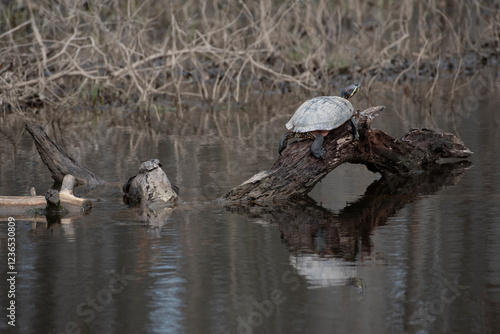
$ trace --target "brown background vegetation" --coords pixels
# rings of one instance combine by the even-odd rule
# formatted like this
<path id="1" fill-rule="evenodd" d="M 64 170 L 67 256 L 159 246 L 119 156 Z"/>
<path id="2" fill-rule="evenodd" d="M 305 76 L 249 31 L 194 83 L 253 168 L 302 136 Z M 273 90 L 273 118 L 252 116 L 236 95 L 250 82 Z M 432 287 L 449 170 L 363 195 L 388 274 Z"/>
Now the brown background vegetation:
<path id="1" fill-rule="evenodd" d="M 392 80 L 395 85 L 405 79 L 417 79 L 420 75 L 437 81 L 439 77 L 474 73 L 479 67 L 497 63 L 500 47 L 500 5 L 495 1 L 347 1 L 227 1 L 69 1 L 4 1 L 0 21 L 0 97 L 4 111 L 12 107 L 68 106 L 131 105 L 144 110 L 178 110 L 188 101 L 201 101 L 211 106 L 232 101 L 243 104 L 268 91 L 287 92 L 298 89 L 331 95 L 331 86 L 343 85 L 346 81 L 363 79 L 365 88 L 380 79 Z"/>

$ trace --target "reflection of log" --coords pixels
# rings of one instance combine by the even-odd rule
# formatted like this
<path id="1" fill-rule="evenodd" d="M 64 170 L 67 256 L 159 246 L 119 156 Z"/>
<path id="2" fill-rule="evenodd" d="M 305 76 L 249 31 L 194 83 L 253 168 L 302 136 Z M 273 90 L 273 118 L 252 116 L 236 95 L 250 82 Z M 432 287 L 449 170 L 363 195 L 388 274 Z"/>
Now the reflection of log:
<path id="1" fill-rule="evenodd" d="M 74 218 L 61 218 L 61 216 L 48 216 L 46 217 L 39 217 L 27 219 L 23 219 L 22 217 L 16 217 L 16 221 L 24 220 L 31 221 L 30 235 L 35 236 L 48 236 L 61 235 L 70 240 L 73 239 L 74 241 L 75 229 L 73 222 Z"/>
<path id="2" fill-rule="evenodd" d="M 363 164 L 371 171 L 380 173 L 384 176 L 395 175 L 406 176 L 418 171 L 435 169 L 443 159 L 464 159 L 474 154 L 457 138 L 453 134 L 439 133 L 429 130 L 412 130 L 400 139 L 395 139 L 382 131 L 370 128 L 373 117 L 386 108 L 382 106 L 370 108 L 356 115 L 360 137 L 359 141 L 354 142 L 349 125 L 345 125 L 329 133 L 324 142 L 327 153 L 325 160 L 315 159 L 310 153 L 311 141 L 306 140 L 289 145 L 270 170 L 259 173 L 223 196 L 222 202 L 260 202 L 268 200 L 279 200 L 303 196 L 313 189 L 316 184 L 331 171 L 340 165 L 346 163 L 354 163 Z"/>
<path id="3" fill-rule="evenodd" d="M 44 196 L 0 196 L 0 215 L 25 215 L 30 211 L 34 214 L 46 214 L 52 212 L 59 213 L 66 212 L 75 214 L 76 213 L 88 213 L 92 205 L 90 201 L 86 199 L 75 197 L 73 194 L 73 189 L 75 182 L 75 178 L 71 175 L 66 175 L 64 178 L 60 193 L 52 189 Z"/>
<path id="4" fill-rule="evenodd" d="M 446 165 L 438 172 L 426 172 L 417 174 L 404 178 L 393 175 L 379 179 L 370 185 L 363 196 L 357 201 L 348 205 L 337 214 L 316 204 L 310 199 L 305 198 L 299 201 L 290 202 L 268 206 L 260 205 L 231 204 L 227 206 L 231 211 L 247 215 L 276 226 L 281 231 L 283 239 L 293 252 L 318 254 L 322 256 L 332 256 L 342 258 L 348 261 L 354 261 L 359 254 L 371 256 L 371 236 L 375 228 L 385 224 L 389 218 L 393 216 L 406 205 L 415 201 L 421 196 L 434 194 L 444 187 L 456 184 L 462 177 L 470 163 L 466 162 L 462 164 Z"/>
<path id="5" fill-rule="evenodd" d="M 26 127 L 32 136 L 38 151 L 42 160 L 50 170 L 52 177 L 56 182 L 61 183 L 65 175 L 72 174 L 76 179 L 78 184 L 83 184 L 92 187 L 104 183 L 104 180 L 83 166 L 79 164 L 73 159 L 61 148 L 51 140 L 45 132 L 42 127 L 31 121 L 26 120 Z"/>

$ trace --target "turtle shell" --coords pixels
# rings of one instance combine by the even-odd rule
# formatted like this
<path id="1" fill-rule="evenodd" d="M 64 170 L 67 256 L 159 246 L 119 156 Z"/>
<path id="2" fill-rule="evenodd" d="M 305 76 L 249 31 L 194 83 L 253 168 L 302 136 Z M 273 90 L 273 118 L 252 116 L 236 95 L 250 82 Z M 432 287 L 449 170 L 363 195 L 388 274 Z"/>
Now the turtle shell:
<path id="1" fill-rule="evenodd" d="M 302 133 L 319 130 L 331 130 L 340 126 L 350 119 L 354 113 L 354 107 L 347 99 L 337 96 L 321 96 L 306 101 L 298 108 L 286 125 L 287 129 L 292 132 Z"/>

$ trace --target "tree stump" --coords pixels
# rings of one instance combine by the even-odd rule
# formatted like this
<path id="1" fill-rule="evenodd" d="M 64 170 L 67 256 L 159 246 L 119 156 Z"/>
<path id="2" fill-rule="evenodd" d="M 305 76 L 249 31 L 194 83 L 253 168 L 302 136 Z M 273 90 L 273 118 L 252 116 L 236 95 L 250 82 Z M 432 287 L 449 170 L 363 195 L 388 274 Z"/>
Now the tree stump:
<path id="1" fill-rule="evenodd" d="M 123 190 L 125 194 L 123 199 L 125 203 L 132 207 L 139 206 L 161 209 L 160 208 L 173 204 L 178 196 L 178 188 L 171 184 L 167 176 L 161 167 L 161 162 L 157 159 L 151 159 L 141 164 L 138 174 L 130 178 L 123 186 Z"/>
<path id="2" fill-rule="evenodd" d="M 258 173 L 239 186 L 233 189 L 220 199 L 221 203 L 279 201 L 306 196 L 318 182 L 334 169 L 344 163 L 364 164 L 370 171 L 380 173 L 384 176 L 398 175 L 407 176 L 420 171 L 430 171 L 439 169 L 443 162 L 466 159 L 473 154 L 455 135 L 447 133 L 440 133 L 427 129 L 411 130 L 401 138 L 397 139 L 380 130 L 370 128 L 373 118 L 386 108 L 384 106 L 376 106 L 355 114 L 360 136 L 359 140 L 354 140 L 348 123 L 332 131 L 325 137 L 324 146 L 327 152 L 325 159 L 316 159 L 310 153 L 311 140 L 307 140 L 296 142 L 288 146 L 274 164 L 270 170 Z"/>

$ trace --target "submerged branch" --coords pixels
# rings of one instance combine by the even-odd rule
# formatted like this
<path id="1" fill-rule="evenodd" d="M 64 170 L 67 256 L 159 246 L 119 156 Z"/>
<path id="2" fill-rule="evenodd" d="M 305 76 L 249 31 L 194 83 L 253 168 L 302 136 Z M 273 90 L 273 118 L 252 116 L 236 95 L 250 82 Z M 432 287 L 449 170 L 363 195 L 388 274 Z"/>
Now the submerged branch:
<path id="1" fill-rule="evenodd" d="M 73 215 L 78 214 L 86 214 L 90 212 L 92 204 L 88 199 L 81 198 L 73 196 L 73 191 L 75 184 L 75 180 L 74 176 L 68 174 L 63 179 L 60 192 L 54 189 L 49 189 L 44 196 L 37 196 L 34 188 L 32 188 L 30 196 L 0 196 L 0 217 L 8 215 L 34 216 L 43 215 L 51 215 L 64 216 L 67 214 Z"/>

